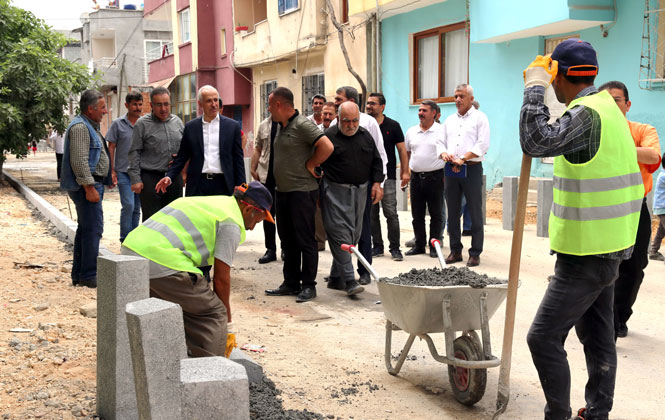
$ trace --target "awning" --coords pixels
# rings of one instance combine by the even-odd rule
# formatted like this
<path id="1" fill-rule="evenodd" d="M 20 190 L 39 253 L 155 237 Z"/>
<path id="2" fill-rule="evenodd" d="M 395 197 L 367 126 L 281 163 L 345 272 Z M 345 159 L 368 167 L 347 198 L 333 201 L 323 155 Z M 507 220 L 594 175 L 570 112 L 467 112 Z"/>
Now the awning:
<path id="1" fill-rule="evenodd" d="M 168 88 L 173 81 L 176 77 L 177 76 L 172 76 L 174 77 L 170 77 L 153 82 L 148 83 L 143 85 L 132 85 L 132 87 L 142 88 L 146 88 L 153 87 L 151 88 L 163 87 Z"/>

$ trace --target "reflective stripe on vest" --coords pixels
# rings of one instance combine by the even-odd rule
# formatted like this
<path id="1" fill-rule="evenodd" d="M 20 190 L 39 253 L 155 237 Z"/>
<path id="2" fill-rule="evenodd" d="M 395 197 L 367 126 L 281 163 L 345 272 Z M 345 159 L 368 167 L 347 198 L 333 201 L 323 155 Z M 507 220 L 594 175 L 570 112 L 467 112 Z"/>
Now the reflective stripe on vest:
<path id="1" fill-rule="evenodd" d="M 123 242 L 123 246 L 156 263 L 174 270 L 196 273 L 201 273 L 198 267 L 212 265 L 218 223 L 233 223 L 240 228 L 240 243 L 244 242 L 245 238 L 244 222 L 235 197 L 219 196 L 207 196 L 205 197 L 184 197 L 174 201 L 159 211 L 131 232 Z"/>
<path id="2" fill-rule="evenodd" d="M 574 255 L 595 255 L 611 253 L 628 248 L 635 243 L 638 222 L 644 194 L 643 183 L 637 162 L 636 149 L 625 118 L 608 92 L 602 92 L 576 99 L 569 104 L 568 109 L 581 104 L 594 112 L 600 120 L 600 143 L 595 155 L 589 161 L 577 164 L 569 162 L 563 154 L 554 158 L 553 203 L 549 223 L 550 246 L 553 251 Z"/>

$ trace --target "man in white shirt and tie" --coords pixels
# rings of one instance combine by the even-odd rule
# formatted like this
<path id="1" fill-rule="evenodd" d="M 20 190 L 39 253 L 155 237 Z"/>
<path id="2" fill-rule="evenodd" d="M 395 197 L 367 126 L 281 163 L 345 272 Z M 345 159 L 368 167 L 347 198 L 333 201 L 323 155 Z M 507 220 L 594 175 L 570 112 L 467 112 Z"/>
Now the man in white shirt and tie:
<path id="1" fill-rule="evenodd" d="M 463 246 L 461 242 L 460 216 L 462 196 L 466 199 L 471 218 L 471 226 L 472 239 L 467 266 L 471 267 L 478 266 L 483 248 L 484 232 L 482 213 L 482 162 L 489 146 L 490 140 L 490 130 L 487 115 L 471 106 L 474 99 L 472 86 L 462 83 L 455 88 L 454 95 L 457 112 L 447 117 L 443 124 L 443 145 L 438 152 L 441 159 L 449 165 L 452 173 L 447 172 L 445 184 L 445 196 L 448 212 L 448 229 L 451 252 L 446 259 L 447 264 L 463 261 L 462 254 Z M 456 173 L 465 176 L 455 176 Z"/>

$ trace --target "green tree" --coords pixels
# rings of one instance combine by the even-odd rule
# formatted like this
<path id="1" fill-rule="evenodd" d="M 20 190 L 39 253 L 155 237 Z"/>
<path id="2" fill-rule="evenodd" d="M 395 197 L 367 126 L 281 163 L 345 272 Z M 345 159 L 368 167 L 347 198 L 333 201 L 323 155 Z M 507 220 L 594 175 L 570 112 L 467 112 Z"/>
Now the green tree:
<path id="1" fill-rule="evenodd" d="M 63 111 L 71 94 L 78 94 L 88 87 L 92 80 L 85 66 L 73 63 L 59 57 L 56 52 L 68 42 L 64 36 L 54 31 L 42 21 L 29 12 L 11 5 L 9 0 L 0 0 L 0 152 L 0 174 L 8 152 L 24 158 L 28 153 L 27 144 L 33 140 L 37 141 L 47 135 L 47 124 L 62 132 L 69 122 Z"/>

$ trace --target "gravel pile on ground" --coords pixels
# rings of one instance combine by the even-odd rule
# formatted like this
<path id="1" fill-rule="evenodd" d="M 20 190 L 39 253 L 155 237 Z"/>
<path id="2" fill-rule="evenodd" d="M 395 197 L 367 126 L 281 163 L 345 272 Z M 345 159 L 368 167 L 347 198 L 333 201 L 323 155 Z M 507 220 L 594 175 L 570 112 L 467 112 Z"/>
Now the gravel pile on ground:
<path id="1" fill-rule="evenodd" d="M 450 266 L 443 269 L 436 268 L 430 269 L 413 269 L 407 273 L 403 273 L 393 278 L 384 278 L 380 280 L 387 283 L 412 286 L 470 286 L 474 288 L 483 288 L 488 285 L 501 284 L 507 283 L 507 281 L 474 272 L 466 267 L 460 268 Z"/>
<path id="2" fill-rule="evenodd" d="M 334 416 L 325 416 L 305 410 L 285 410 L 282 404 L 282 400 L 279 396 L 282 392 L 277 389 L 273 381 L 264 376 L 261 383 L 250 383 L 250 420 L 321 420 L 334 418 Z"/>

